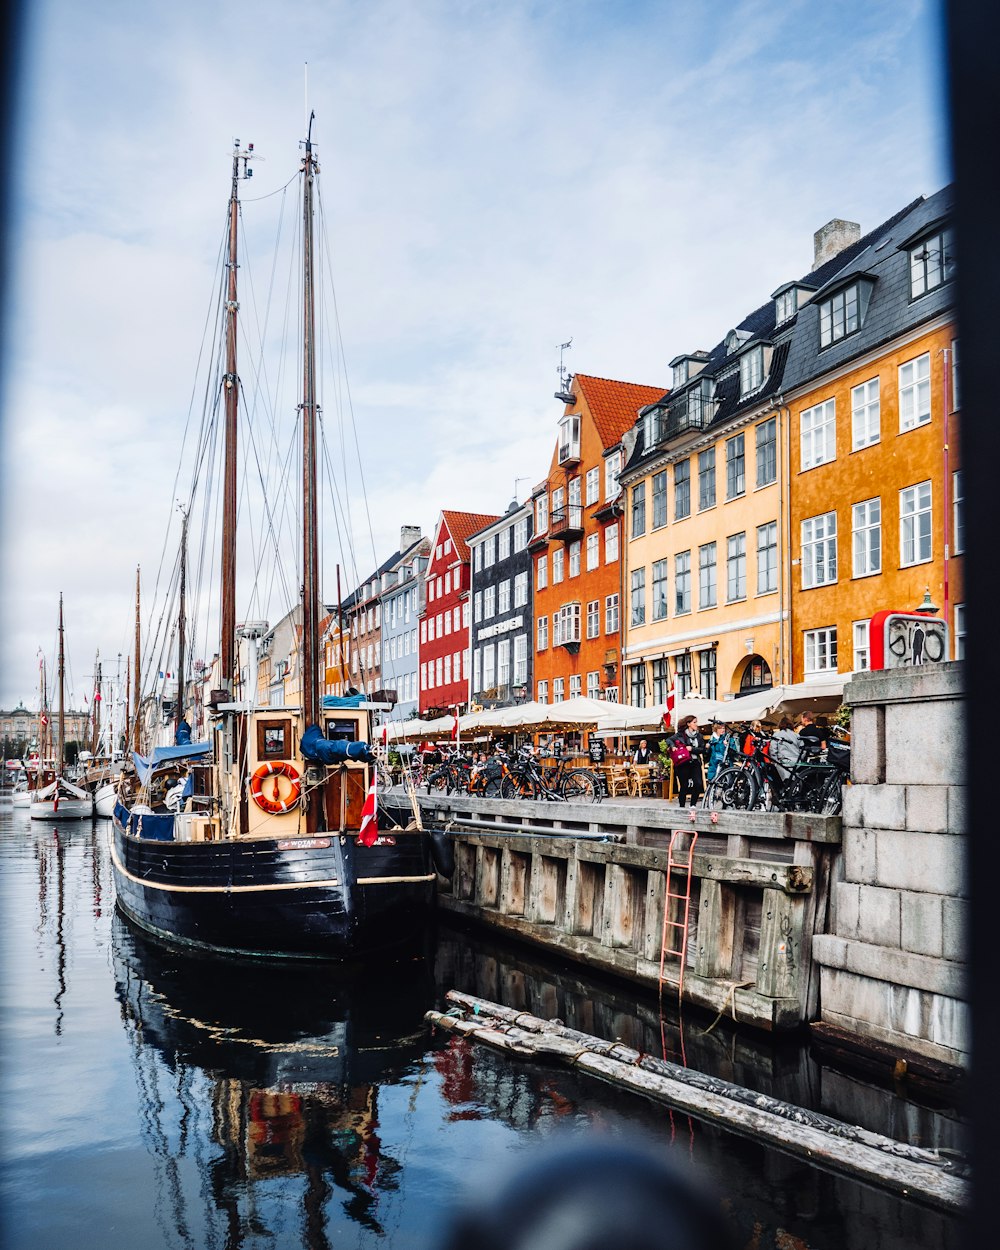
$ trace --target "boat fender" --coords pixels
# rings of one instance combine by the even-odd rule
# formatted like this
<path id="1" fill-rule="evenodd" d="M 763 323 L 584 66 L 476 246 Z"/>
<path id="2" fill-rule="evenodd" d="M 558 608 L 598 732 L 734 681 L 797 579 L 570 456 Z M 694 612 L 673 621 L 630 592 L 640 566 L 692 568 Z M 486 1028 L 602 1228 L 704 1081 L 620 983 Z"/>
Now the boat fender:
<path id="1" fill-rule="evenodd" d="M 259 765 L 250 778 L 250 795 L 259 808 L 269 814 L 281 814 L 292 810 L 298 803 L 301 791 L 301 776 L 292 764 L 285 762 L 266 762 Z M 263 784 L 269 776 L 283 776 L 290 782 L 291 790 L 286 798 L 281 798 L 278 783 L 274 786 L 273 797 L 266 796 L 263 791 Z"/>
<path id="2" fill-rule="evenodd" d="M 455 860 L 454 845 L 447 833 L 440 831 L 431 831 L 430 838 L 431 857 L 438 873 L 447 879 L 451 879 L 455 870 Z"/>

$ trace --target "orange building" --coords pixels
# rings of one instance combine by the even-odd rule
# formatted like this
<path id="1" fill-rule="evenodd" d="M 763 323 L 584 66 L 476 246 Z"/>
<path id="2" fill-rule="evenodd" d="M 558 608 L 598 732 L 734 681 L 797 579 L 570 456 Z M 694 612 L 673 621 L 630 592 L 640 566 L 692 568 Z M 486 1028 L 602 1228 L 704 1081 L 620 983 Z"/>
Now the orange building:
<path id="1" fill-rule="evenodd" d="M 618 475 L 623 465 L 622 436 L 633 427 L 639 409 L 662 398 L 666 389 L 576 374 L 567 389 L 556 396 L 566 402 L 548 475 L 533 491 L 534 534 L 529 545 L 533 558 L 535 634 L 535 689 L 537 700 L 548 703 L 581 696 L 619 701 L 621 690 L 621 617 L 624 594 L 622 582 L 622 508 Z"/>
<path id="2" fill-rule="evenodd" d="M 950 659 L 961 658 L 964 644 L 963 501 L 958 433 L 959 394 L 954 313 L 953 250 L 949 220 L 951 193 L 949 188 L 910 207 L 881 238 L 815 293 L 800 314 L 795 346 L 786 371 L 785 405 L 790 423 L 791 680 L 798 681 L 869 668 L 869 619 L 880 610 L 913 611 L 928 596 L 951 630 Z"/>

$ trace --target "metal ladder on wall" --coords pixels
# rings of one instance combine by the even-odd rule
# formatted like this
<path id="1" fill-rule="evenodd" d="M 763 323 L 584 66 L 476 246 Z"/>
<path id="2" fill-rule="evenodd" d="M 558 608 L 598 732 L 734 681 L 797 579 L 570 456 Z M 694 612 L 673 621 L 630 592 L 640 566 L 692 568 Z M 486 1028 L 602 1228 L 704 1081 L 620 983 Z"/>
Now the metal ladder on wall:
<path id="1" fill-rule="evenodd" d="M 678 1000 L 682 993 L 687 952 L 693 858 L 698 836 L 697 829 L 687 829 L 675 829 L 671 834 L 668 851 L 659 973 L 659 988 L 662 996 L 665 961 L 668 956 L 679 959 Z M 675 891 L 675 876 L 683 882 L 683 888 Z M 672 918 L 673 903 L 677 903 L 676 914 L 679 918 Z"/>

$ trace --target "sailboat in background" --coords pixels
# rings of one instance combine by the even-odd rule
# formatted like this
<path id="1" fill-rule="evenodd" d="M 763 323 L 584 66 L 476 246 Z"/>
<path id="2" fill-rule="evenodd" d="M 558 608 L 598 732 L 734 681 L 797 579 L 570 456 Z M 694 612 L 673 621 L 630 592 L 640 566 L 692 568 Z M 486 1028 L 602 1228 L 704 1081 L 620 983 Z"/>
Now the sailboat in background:
<path id="1" fill-rule="evenodd" d="M 30 819 L 57 820 L 81 819 L 92 816 L 94 809 L 92 796 L 87 790 L 72 783 L 63 776 L 65 764 L 65 650 L 63 608 L 63 596 L 59 594 L 58 699 L 57 743 L 55 757 L 55 774 L 53 778 L 35 789 L 29 807 Z M 40 745 L 40 761 L 44 763 L 44 753 Z M 41 781 L 47 781 L 43 770 Z"/>
<path id="2" fill-rule="evenodd" d="M 301 627 L 300 702 L 298 706 L 261 706 L 258 699 L 258 646 L 267 629 L 262 621 L 236 626 L 237 422 L 241 391 L 236 359 L 239 186 L 253 152 L 235 145 L 229 206 L 226 272 L 219 302 L 224 331 L 216 396 L 224 405 L 223 433 L 220 646 L 208 700 L 209 739 L 193 743 L 186 715 L 184 608 L 180 615 L 175 743 L 134 754 L 139 789 L 116 803 L 112 824 L 111 859 L 119 909 L 130 919 L 163 940 L 216 951 L 262 957 L 350 959 L 420 937 L 426 931 L 435 899 L 436 863 L 449 867 L 443 834 L 424 830 L 417 803 L 376 795 L 375 760 L 370 748 L 374 705 L 358 695 L 338 700 L 321 697 L 318 499 L 319 428 L 316 377 L 315 275 L 313 198 L 318 171 L 310 120 L 301 167 L 301 387 L 297 403 L 300 446 L 301 596 L 296 610 Z M 215 451 L 205 439 L 202 451 L 210 465 Z"/>

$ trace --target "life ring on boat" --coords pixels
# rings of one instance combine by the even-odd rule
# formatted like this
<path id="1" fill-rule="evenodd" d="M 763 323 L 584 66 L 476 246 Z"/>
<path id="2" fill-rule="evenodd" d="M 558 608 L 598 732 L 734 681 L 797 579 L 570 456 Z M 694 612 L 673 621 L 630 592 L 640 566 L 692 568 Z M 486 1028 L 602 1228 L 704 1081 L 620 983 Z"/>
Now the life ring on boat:
<path id="1" fill-rule="evenodd" d="M 259 765 L 250 778 L 250 794 L 256 804 L 268 814 L 279 814 L 288 812 L 298 804 L 301 791 L 301 776 L 292 764 L 285 762 L 266 762 Z M 274 797 L 268 798 L 263 791 L 263 784 L 267 778 L 273 776 L 281 776 L 286 778 L 292 786 L 287 798 L 281 799 L 278 783 L 274 786 Z"/>

